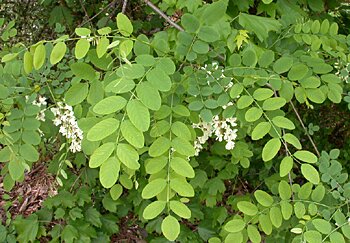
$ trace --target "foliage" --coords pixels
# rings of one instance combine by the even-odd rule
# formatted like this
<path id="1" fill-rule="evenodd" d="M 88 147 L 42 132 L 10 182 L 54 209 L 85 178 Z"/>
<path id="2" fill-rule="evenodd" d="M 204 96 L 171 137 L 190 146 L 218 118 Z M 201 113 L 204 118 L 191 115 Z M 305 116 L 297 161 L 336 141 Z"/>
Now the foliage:
<path id="1" fill-rule="evenodd" d="M 56 6 L 52 11 L 49 26 L 63 18 L 67 23 L 60 23 L 75 32 L 62 33 L 57 39 L 48 38 L 33 44 L 20 44 L 5 46 L 1 52 L 0 83 L 0 151 L 1 173 L 5 190 L 10 191 L 38 161 L 49 155 L 48 168 L 55 177 L 59 188 L 57 196 L 46 199 L 41 209 L 26 218 L 8 219 L 0 231 L 0 239 L 9 242 L 31 242 L 46 236 L 53 242 L 110 241 L 118 231 L 117 221 L 131 213 L 137 218 L 136 223 L 147 230 L 149 242 L 177 241 L 182 242 L 270 242 L 274 241 L 299 242 L 346 242 L 350 240 L 350 232 L 348 204 L 350 197 L 349 168 L 345 161 L 350 157 L 346 151 L 350 144 L 343 144 L 343 148 L 335 149 L 323 141 L 320 117 L 309 119 L 306 126 L 298 110 L 306 111 L 307 115 L 324 107 L 331 112 L 330 104 L 347 108 L 349 101 L 349 87 L 344 69 L 348 68 L 350 38 L 347 34 L 339 32 L 339 26 L 331 14 L 327 14 L 327 8 L 337 9 L 337 1 L 265 1 L 259 2 L 218 0 L 208 4 L 202 1 L 158 1 L 158 6 L 170 15 L 181 9 L 180 23 L 184 31 L 170 26 L 152 34 L 144 32 L 126 14 L 118 13 L 113 21 L 99 21 L 97 25 L 76 26 L 68 6 Z M 14 37 L 11 21 L 6 29 L 8 37 Z"/>

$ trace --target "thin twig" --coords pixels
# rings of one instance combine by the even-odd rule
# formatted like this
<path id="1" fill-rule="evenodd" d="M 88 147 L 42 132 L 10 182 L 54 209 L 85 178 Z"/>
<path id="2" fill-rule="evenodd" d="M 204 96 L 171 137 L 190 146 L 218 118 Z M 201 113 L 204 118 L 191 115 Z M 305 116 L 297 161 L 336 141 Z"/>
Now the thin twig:
<path id="1" fill-rule="evenodd" d="M 315 143 L 309 134 L 308 131 L 301 118 L 292 101 L 288 102 L 290 103 L 293 109 L 293 110 L 297 117 L 306 134 L 312 145 L 318 157 L 320 157 L 320 153 Z"/>
<path id="2" fill-rule="evenodd" d="M 144 0 L 144 2 L 156 12 L 162 17 L 171 25 L 180 31 L 184 31 L 184 29 L 179 25 L 173 21 L 163 12 L 156 6 L 151 2 L 148 0 Z"/>
<path id="3" fill-rule="evenodd" d="M 122 11 L 123 15 L 125 13 L 128 1 L 129 0 L 124 0 L 123 2 Z"/>
<path id="4" fill-rule="evenodd" d="M 91 21 L 103 12 L 108 8 L 114 5 L 118 0 L 114 0 L 96 14 L 92 17 L 78 26 L 78 27 L 82 26 Z"/>
<path id="5" fill-rule="evenodd" d="M 173 21 L 163 12 L 156 6 L 151 2 L 148 0 L 144 0 L 145 3 L 150 7 L 157 13 L 162 17 L 172 26 L 178 30 L 182 32 L 185 30 L 179 25 Z M 225 57 L 221 55 L 218 55 L 219 59 L 222 59 L 220 60 L 225 61 Z M 212 50 L 212 48 L 209 49 Z"/>

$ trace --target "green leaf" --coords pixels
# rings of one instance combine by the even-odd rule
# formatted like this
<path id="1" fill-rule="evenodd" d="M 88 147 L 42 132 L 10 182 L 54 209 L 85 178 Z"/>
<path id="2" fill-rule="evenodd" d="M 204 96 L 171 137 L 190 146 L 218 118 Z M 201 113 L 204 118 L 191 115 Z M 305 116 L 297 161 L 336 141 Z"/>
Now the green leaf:
<path id="1" fill-rule="evenodd" d="M 264 191 L 260 190 L 256 190 L 254 193 L 254 195 L 256 199 L 261 205 L 265 207 L 269 207 L 273 204 L 274 200 L 273 199 L 269 194 Z"/>
<path id="2" fill-rule="evenodd" d="M 31 162 L 35 162 L 39 160 L 39 154 L 38 152 L 32 145 L 28 144 L 22 144 L 20 147 L 20 151 L 19 151 L 21 156 L 26 160 Z"/>
<path id="3" fill-rule="evenodd" d="M 118 128 L 120 123 L 119 120 L 118 120 L 114 118 L 107 118 L 99 122 L 92 127 L 87 134 L 87 139 L 90 141 L 99 141 L 109 136 L 115 132 Z"/>
<path id="4" fill-rule="evenodd" d="M 256 64 L 258 60 L 257 61 L 257 56 L 255 51 L 251 49 L 249 49 L 245 51 L 244 50 L 242 58 L 242 62 L 245 66 L 254 67 Z"/>
<path id="5" fill-rule="evenodd" d="M 153 174 L 157 173 L 163 169 L 168 162 L 168 158 L 164 156 L 160 156 L 162 157 L 150 158 L 152 159 L 147 159 L 145 163 L 145 169 L 148 175 L 149 174 Z"/>
<path id="6" fill-rule="evenodd" d="M 161 228 L 162 232 L 166 239 L 167 239 L 170 241 L 175 241 L 180 233 L 180 225 L 177 219 L 174 217 L 170 215 L 169 215 L 162 221 Z"/>
<path id="7" fill-rule="evenodd" d="M 18 55 L 18 53 L 10 53 L 8 54 L 7 54 L 2 57 L 1 62 L 7 62 L 11 61 L 17 57 Z"/>
<path id="8" fill-rule="evenodd" d="M 46 50 L 44 45 L 43 44 L 39 44 L 35 49 L 33 57 L 33 65 L 36 70 L 40 69 L 43 65 L 45 61 L 46 55 Z"/>
<path id="9" fill-rule="evenodd" d="M 158 157 L 164 154 L 165 153 L 170 149 L 171 145 L 171 141 L 167 138 L 163 137 L 159 137 L 159 138 L 155 140 L 152 144 L 149 149 L 149 155 L 153 157 Z"/>
<path id="10" fill-rule="evenodd" d="M 156 196 L 163 191 L 167 184 L 166 180 L 161 178 L 159 178 L 151 181 L 145 186 L 142 192 L 142 198 L 145 199 L 149 199 Z"/>
<path id="11" fill-rule="evenodd" d="M 279 21 L 271 18 L 262 17 L 254 15 L 244 14 L 246 13 L 240 13 L 239 16 L 239 24 L 245 29 L 251 32 L 255 33 L 259 40 L 262 42 L 268 37 L 270 31 L 275 31 L 275 32 L 279 31 L 281 25 Z"/>
<path id="12" fill-rule="evenodd" d="M 293 59 L 291 57 L 283 56 L 275 62 L 273 66 L 273 69 L 276 73 L 281 74 L 286 72 L 289 71 L 293 64 Z"/>
<path id="13" fill-rule="evenodd" d="M 313 221 L 312 219 L 312 224 L 314 225 L 317 230 L 323 234 L 328 234 L 330 233 L 332 229 L 331 224 L 327 221 L 323 219 L 314 219 Z"/>
<path id="14" fill-rule="evenodd" d="M 225 230 L 232 233 L 240 232 L 245 228 L 246 224 L 242 219 L 234 219 L 232 220 L 231 220 L 227 223 L 226 224 L 224 227 Z"/>
<path id="15" fill-rule="evenodd" d="M 237 83 L 233 85 L 230 91 L 230 97 L 233 98 L 233 99 L 238 97 L 242 92 L 244 88 L 242 84 L 238 83 Z"/>
<path id="16" fill-rule="evenodd" d="M 164 209 L 166 205 L 166 202 L 164 201 L 156 201 L 151 203 L 144 209 L 143 213 L 143 217 L 147 220 L 150 220 L 155 218 L 160 214 L 161 214 Z"/>
<path id="17" fill-rule="evenodd" d="M 252 107 L 245 113 L 245 117 L 246 121 L 251 122 L 257 121 L 262 116 L 263 112 L 262 110 L 256 107 Z"/>
<path id="18" fill-rule="evenodd" d="M 105 88 L 105 91 L 108 92 L 112 92 L 117 94 L 126 93 L 134 89 L 135 85 L 134 81 L 130 79 L 122 77 L 122 78 L 115 80 L 114 80 L 108 84 Z"/>
<path id="19" fill-rule="evenodd" d="M 330 240 L 331 243 L 346 243 L 345 239 L 344 238 L 343 234 L 340 233 L 336 231 L 334 232 L 329 236 Z M 345 227 L 342 227 L 342 231 L 343 229 Z"/>
<path id="20" fill-rule="evenodd" d="M 198 36 L 198 38 L 204 41 L 209 43 L 217 41 L 220 37 L 219 34 L 215 28 L 210 26 L 202 26 L 199 31 Z"/>
<path id="21" fill-rule="evenodd" d="M 117 200 L 122 194 L 123 193 L 123 189 L 121 185 L 119 184 L 117 184 L 111 187 L 113 188 L 110 189 L 110 193 L 111 197 L 113 200 Z"/>
<path id="22" fill-rule="evenodd" d="M 208 43 L 205 42 L 200 40 L 197 40 L 193 43 L 192 50 L 195 52 L 199 54 L 204 54 L 208 53 L 210 48 Z"/>
<path id="23" fill-rule="evenodd" d="M 340 103 L 342 99 L 342 92 L 343 90 L 340 85 L 331 83 L 329 84 L 328 85 L 328 96 L 329 100 L 330 100 L 334 103 Z"/>
<path id="24" fill-rule="evenodd" d="M 162 100 L 156 88 L 155 88 L 148 82 L 143 82 L 136 87 L 136 92 L 138 97 L 143 104 L 148 108 L 155 111 L 160 109 Z"/>
<path id="25" fill-rule="evenodd" d="M 67 48 L 65 43 L 64 42 L 60 42 L 56 44 L 53 49 L 50 56 L 50 62 L 53 66 L 54 65 L 60 61 L 61 61 L 65 54 Z"/>
<path id="26" fill-rule="evenodd" d="M 304 237 L 307 242 L 310 243 L 317 243 L 322 242 L 322 235 L 317 231 L 313 230 L 309 230 L 304 233 Z"/>
<path id="27" fill-rule="evenodd" d="M 213 24 L 217 22 L 222 18 L 225 16 L 227 7 L 227 1 L 225 0 L 220 0 L 216 2 L 210 4 L 205 7 L 202 15 L 200 20 L 202 24 L 203 23 L 208 24 L 208 25 Z"/>
<path id="28" fill-rule="evenodd" d="M 191 218 L 191 211 L 184 203 L 177 201 L 172 200 L 171 202 L 170 200 L 170 209 L 176 214 L 180 217 L 183 218 L 187 219 Z"/>
<path id="29" fill-rule="evenodd" d="M 270 140 L 265 144 L 265 145 L 262 152 L 262 158 L 264 162 L 266 162 L 272 160 L 277 154 L 280 149 L 281 145 L 281 142 L 279 138 L 274 138 Z"/>
<path id="30" fill-rule="evenodd" d="M 286 104 L 286 100 L 284 98 L 280 97 L 275 97 L 273 98 L 268 98 L 268 99 L 264 101 L 262 106 L 264 110 L 271 111 L 279 109 L 285 105 Z"/>
<path id="31" fill-rule="evenodd" d="M 329 25 L 329 21 L 328 19 L 324 19 L 321 24 L 320 30 L 321 34 L 326 34 L 328 32 L 330 24 Z"/>
<path id="32" fill-rule="evenodd" d="M 75 52 L 75 56 L 77 59 L 81 59 L 85 57 L 88 52 L 90 48 L 90 42 L 86 39 L 85 38 L 77 41 L 74 52 Z"/>
<path id="33" fill-rule="evenodd" d="M 185 13 L 181 18 L 181 23 L 185 30 L 189 33 L 194 33 L 199 29 L 200 25 L 199 21 L 195 16 L 188 13 Z"/>
<path id="34" fill-rule="evenodd" d="M 126 58 L 127 58 L 128 55 L 132 52 L 133 46 L 133 41 L 131 40 L 125 40 L 121 42 L 119 46 L 119 52 L 121 56 L 121 57 Z"/>
<path id="35" fill-rule="evenodd" d="M 91 34 L 91 30 L 86 28 L 77 28 L 76 27 L 75 32 L 78 36 L 89 36 Z"/>
<path id="36" fill-rule="evenodd" d="M 172 140 L 172 146 L 175 150 L 177 152 L 185 156 L 193 156 L 195 155 L 195 151 L 194 147 L 191 143 L 187 141 L 182 138 L 177 137 Z"/>
<path id="37" fill-rule="evenodd" d="M 70 67 L 74 75 L 75 75 L 79 78 L 86 80 L 93 81 L 95 78 L 95 71 L 92 66 L 86 63 L 74 63 L 70 65 Z"/>
<path id="38" fill-rule="evenodd" d="M 96 48 L 97 57 L 100 58 L 106 54 L 107 50 L 108 47 L 110 43 L 108 38 L 107 37 L 103 37 L 99 39 Z"/>
<path id="39" fill-rule="evenodd" d="M 252 216 L 256 215 L 258 213 L 258 209 L 253 203 L 246 201 L 239 201 L 237 204 L 238 209 L 242 212 L 247 215 Z"/>
<path id="40" fill-rule="evenodd" d="M 252 132 L 251 137 L 254 140 L 258 140 L 263 138 L 269 132 L 271 128 L 271 124 L 268 122 L 260 122 L 260 123 L 256 125 Z"/>
<path id="41" fill-rule="evenodd" d="M 32 71 L 33 67 L 33 57 L 29 51 L 26 51 L 23 58 L 23 64 L 25 72 L 28 74 Z"/>
<path id="42" fill-rule="evenodd" d="M 338 34 L 338 30 L 339 28 L 337 23 L 335 22 L 333 22 L 330 27 L 329 30 L 329 34 L 334 36 Z"/>
<path id="43" fill-rule="evenodd" d="M 104 188 L 110 188 L 117 182 L 119 175 L 120 167 L 120 163 L 116 157 L 110 157 L 104 162 L 102 164 L 100 168 L 99 174 L 99 178 L 101 183 Z"/>
<path id="44" fill-rule="evenodd" d="M 266 50 L 268 51 L 264 51 L 262 55 L 260 57 L 258 61 L 259 66 L 262 67 L 266 68 L 271 64 L 273 63 L 275 56 L 274 58 L 275 53 L 271 50 Z"/>
<path id="45" fill-rule="evenodd" d="M 171 189 L 172 189 L 181 196 L 186 197 L 193 197 L 194 195 L 194 190 L 192 186 L 186 180 L 178 178 L 174 178 L 176 179 L 171 179 L 170 184 Z"/>
<path id="46" fill-rule="evenodd" d="M 303 176 L 309 181 L 314 184 L 319 184 L 320 180 L 319 174 L 318 172 L 312 165 L 308 164 L 302 164 L 301 167 L 301 171 Z"/>
<path id="47" fill-rule="evenodd" d="M 190 178 L 194 178 L 195 174 L 195 173 L 192 167 L 189 162 L 182 158 L 178 157 L 173 157 L 171 160 L 170 165 L 173 170 L 178 174 L 182 176 Z"/>
<path id="48" fill-rule="evenodd" d="M 102 145 L 95 150 L 91 156 L 89 162 L 89 167 L 92 168 L 96 168 L 98 167 L 104 162 L 108 159 L 113 152 L 115 148 L 115 144 L 111 142 L 109 142 Z"/>
<path id="49" fill-rule="evenodd" d="M 282 215 L 285 220 L 289 220 L 293 212 L 293 208 L 291 204 L 287 201 L 281 201 L 281 203 L 280 203 Z"/>
<path id="50" fill-rule="evenodd" d="M 292 194 L 291 187 L 286 181 L 282 180 L 279 184 L 278 191 L 282 200 L 289 200 Z"/>
<path id="51" fill-rule="evenodd" d="M 311 198 L 313 201 L 318 202 L 322 201 L 323 197 L 324 199 L 325 193 L 325 187 L 321 184 L 320 184 L 312 191 Z"/>
<path id="52" fill-rule="evenodd" d="M 293 161 L 292 157 L 288 156 L 283 158 L 280 164 L 280 176 L 283 177 L 287 175 L 288 175 L 288 173 L 292 170 L 293 166 Z"/>
<path id="53" fill-rule="evenodd" d="M 282 224 L 282 216 L 280 208 L 275 206 L 270 209 L 270 219 L 273 225 L 277 228 L 279 228 Z"/>
<path id="54" fill-rule="evenodd" d="M 73 106 L 74 106 L 81 103 L 81 102 L 85 100 L 88 94 L 89 89 L 89 85 L 86 83 L 78 83 L 73 85 L 68 89 L 68 90 L 65 95 L 65 101 L 68 105 Z"/>
<path id="55" fill-rule="evenodd" d="M 287 133 L 283 135 L 283 139 L 288 143 L 292 145 L 296 148 L 298 149 L 302 149 L 302 146 L 298 138 L 293 135 L 294 134 Z"/>
<path id="56" fill-rule="evenodd" d="M 149 129 L 150 123 L 150 115 L 149 111 L 140 101 L 136 100 L 133 100 L 129 101 L 126 108 L 127 114 L 130 120 L 136 128 L 143 132 L 147 131 Z"/>
<path id="57" fill-rule="evenodd" d="M 133 27 L 131 22 L 127 16 L 122 13 L 118 13 L 117 18 L 117 25 L 118 29 L 122 35 L 126 36 L 130 36 L 131 35 L 133 31 Z"/>
<path id="58" fill-rule="evenodd" d="M 278 127 L 291 130 L 295 129 L 295 126 L 293 122 L 287 118 L 282 116 L 277 116 L 273 118 L 272 117 L 272 122 Z"/>
<path id="59" fill-rule="evenodd" d="M 39 227 L 38 216 L 35 214 L 33 214 L 26 218 L 16 218 L 13 222 L 13 224 L 18 235 L 17 239 L 19 243 L 21 243 L 34 242 L 38 233 L 39 229 Z"/>
<path id="60" fill-rule="evenodd" d="M 317 88 L 313 89 L 306 89 L 306 94 L 308 99 L 309 99 L 313 102 L 318 104 L 322 104 L 325 100 L 326 99 L 326 95 L 323 93 L 321 89 Z"/>
<path id="61" fill-rule="evenodd" d="M 129 120 L 124 120 L 121 124 L 121 132 L 123 136 L 126 140 L 128 142 L 136 148 L 143 148 L 144 146 L 145 141 L 143 133 L 136 128 Z"/>
<path id="62" fill-rule="evenodd" d="M 254 99 L 259 100 L 257 101 L 261 101 L 266 100 L 266 99 L 271 97 L 274 93 L 271 89 L 265 88 L 258 88 L 258 89 L 254 91 L 253 95 Z"/>
<path id="63" fill-rule="evenodd" d="M 239 109 L 243 109 L 251 105 L 253 102 L 254 101 L 252 97 L 247 95 L 244 95 L 240 97 L 237 102 L 237 108 Z"/>
<path id="64" fill-rule="evenodd" d="M 297 151 L 292 155 L 294 156 L 298 159 L 304 162 L 311 163 L 316 163 L 318 160 L 317 156 L 310 152 L 305 150 L 300 150 L 302 151 Z"/>
<path id="65" fill-rule="evenodd" d="M 128 168 L 132 170 L 136 170 L 140 168 L 140 165 L 138 161 L 139 160 L 139 156 L 137 152 L 133 147 L 128 144 L 119 143 L 117 146 L 117 155 L 120 161 Z"/>
<path id="66" fill-rule="evenodd" d="M 261 241 L 261 237 L 260 233 L 256 227 L 255 225 L 248 225 L 247 230 L 248 236 L 252 243 L 260 243 Z"/>
<path id="67" fill-rule="evenodd" d="M 192 135 L 188 127 L 183 123 L 179 121 L 177 121 L 172 124 L 171 129 L 172 133 L 178 137 L 182 138 L 186 140 L 191 140 Z"/>
<path id="68" fill-rule="evenodd" d="M 269 215 L 263 214 L 262 213 L 259 217 L 259 223 L 261 227 L 261 228 L 265 234 L 270 235 L 272 232 L 272 225 Z"/>
<path id="69" fill-rule="evenodd" d="M 172 85 L 172 82 L 170 78 L 162 69 L 158 68 L 155 68 L 153 69 L 147 73 L 146 77 L 150 84 L 152 84 L 152 86 L 160 91 L 165 92 L 170 90 Z"/>
<path id="70" fill-rule="evenodd" d="M 304 77 L 305 77 L 309 70 L 309 69 L 305 64 L 299 63 L 294 65 L 293 65 L 289 72 L 288 73 L 288 78 L 293 81 L 296 80 L 300 80 Z"/>
<path id="71" fill-rule="evenodd" d="M 120 96 L 110 96 L 100 101 L 93 107 L 93 111 L 98 114 L 103 115 L 110 114 L 122 109 L 126 106 L 127 102 L 126 99 Z"/>
<path id="72" fill-rule="evenodd" d="M 23 176 L 25 168 L 25 163 L 23 159 L 24 158 L 20 158 L 16 157 L 15 158 L 10 160 L 8 166 L 9 173 L 11 177 L 13 180 L 17 180 L 21 178 Z"/>

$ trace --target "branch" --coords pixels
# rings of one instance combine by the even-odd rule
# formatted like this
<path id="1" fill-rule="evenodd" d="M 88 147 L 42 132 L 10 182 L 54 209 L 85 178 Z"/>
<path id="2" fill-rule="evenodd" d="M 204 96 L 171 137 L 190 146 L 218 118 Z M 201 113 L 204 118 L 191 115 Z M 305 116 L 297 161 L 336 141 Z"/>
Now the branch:
<path id="1" fill-rule="evenodd" d="M 156 6 L 151 2 L 148 0 L 144 0 L 145 3 L 150 7 L 157 13 L 162 17 L 171 25 L 180 31 L 184 31 L 184 29 L 179 25 L 173 21 L 163 12 Z"/>
<path id="2" fill-rule="evenodd" d="M 319 152 L 315 143 L 309 134 L 308 131 L 301 118 L 292 101 L 288 102 L 290 103 L 293 109 L 293 110 L 297 117 L 306 134 L 312 145 L 315 151 L 319 158 L 320 156 L 320 152 Z"/>
<path id="3" fill-rule="evenodd" d="M 125 14 L 126 9 L 128 1 L 129 0 L 124 0 L 123 3 L 122 9 L 122 13 Z"/>
<path id="4" fill-rule="evenodd" d="M 78 27 L 82 26 L 91 21 L 103 12 L 108 8 L 113 6 L 118 0 L 114 0 L 101 10 L 92 17 L 86 21 L 79 25 L 78 26 Z"/>

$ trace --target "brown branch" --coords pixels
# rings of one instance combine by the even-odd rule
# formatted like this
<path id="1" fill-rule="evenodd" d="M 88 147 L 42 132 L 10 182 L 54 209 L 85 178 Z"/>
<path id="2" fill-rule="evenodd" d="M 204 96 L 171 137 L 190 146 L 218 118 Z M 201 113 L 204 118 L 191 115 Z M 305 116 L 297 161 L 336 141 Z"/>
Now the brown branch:
<path id="1" fill-rule="evenodd" d="M 123 2 L 122 9 L 122 13 L 125 14 L 128 1 L 129 0 L 124 0 Z"/>
<path id="2" fill-rule="evenodd" d="M 290 103 L 293 109 L 293 110 L 297 117 L 308 138 L 310 141 L 318 157 L 320 157 L 320 153 L 315 143 L 309 134 L 308 131 L 301 118 L 292 101 L 288 102 Z"/>
<path id="3" fill-rule="evenodd" d="M 101 10 L 92 17 L 86 21 L 79 25 L 77 26 L 80 27 L 91 21 L 98 16 L 108 8 L 114 5 L 118 0 L 114 0 Z"/>
<path id="4" fill-rule="evenodd" d="M 144 0 L 145 3 L 150 7 L 157 13 L 162 17 L 171 25 L 180 31 L 184 31 L 184 29 L 179 25 L 173 21 L 163 12 L 156 6 L 151 2 L 148 0 Z"/>

